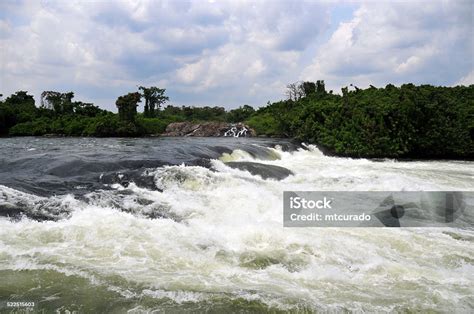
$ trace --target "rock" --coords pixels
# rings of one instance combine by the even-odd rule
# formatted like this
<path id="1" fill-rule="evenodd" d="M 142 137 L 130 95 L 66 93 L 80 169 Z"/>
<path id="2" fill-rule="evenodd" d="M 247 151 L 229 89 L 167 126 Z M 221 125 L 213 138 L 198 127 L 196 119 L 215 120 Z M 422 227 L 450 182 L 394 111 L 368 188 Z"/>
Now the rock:
<path id="1" fill-rule="evenodd" d="M 227 162 L 226 165 L 232 168 L 235 168 L 240 170 L 244 170 L 249 172 L 253 175 L 258 175 L 265 179 L 271 179 L 282 180 L 291 175 L 293 175 L 292 171 L 283 167 L 278 166 L 259 163 L 251 162 Z"/>
<path id="2" fill-rule="evenodd" d="M 162 190 L 157 187 L 155 183 L 154 177 L 150 175 L 144 174 L 142 169 L 136 170 L 124 172 L 120 172 L 114 173 L 104 174 L 100 176 L 99 181 L 104 184 L 112 185 L 117 183 L 127 188 L 131 182 L 135 183 L 139 187 L 162 192 Z"/>
<path id="3" fill-rule="evenodd" d="M 225 136 L 236 137 L 252 137 L 256 135 L 255 131 L 247 125 L 240 123 L 210 122 L 197 123 L 187 122 L 176 122 L 168 125 L 162 136 L 182 136 L 205 137 L 221 137 Z"/>

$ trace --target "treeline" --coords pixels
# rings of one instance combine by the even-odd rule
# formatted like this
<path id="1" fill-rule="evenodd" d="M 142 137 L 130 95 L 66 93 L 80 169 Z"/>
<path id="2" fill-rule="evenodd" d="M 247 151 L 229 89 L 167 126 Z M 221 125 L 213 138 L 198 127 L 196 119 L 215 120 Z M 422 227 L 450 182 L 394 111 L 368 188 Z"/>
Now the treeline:
<path id="1" fill-rule="evenodd" d="M 165 94 L 165 89 L 139 86 L 138 91 L 118 97 L 115 104 L 118 109 L 118 114 L 101 109 L 93 104 L 74 100 L 74 92 L 63 93 L 55 91 L 46 91 L 42 93 L 40 105 L 36 107 L 34 98 L 25 91 L 18 91 L 0 102 L 0 135 L 21 136 L 63 135 L 68 136 L 96 136 L 100 137 L 157 135 L 163 133 L 167 125 L 172 122 L 193 121 L 211 121 L 240 122 L 249 118 L 256 111 L 250 106 L 246 105 L 233 110 L 227 111 L 222 107 L 210 107 L 170 106 L 162 107 L 170 99 Z M 141 101 L 145 105 L 142 113 L 137 113 L 137 106 Z"/>
<path id="2" fill-rule="evenodd" d="M 474 86 L 438 87 L 427 85 L 416 86 L 412 84 L 404 84 L 400 88 L 390 84 L 383 88 L 370 87 L 364 90 L 356 87 L 342 88 L 342 95 L 336 95 L 331 92 L 326 92 L 323 80 L 316 83 L 307 82 L 288 85 L 288 99 L 274 103 L 257 111 L 247 122 L 256 129 L 257 133 L 278 136 L 293 137 L 305 142 L 318 144 L 325 152 L 341 156 L 362 157 L 452 158 L 474 158 Z"/>
<path id="3" fill-rule="evenodd" d="M 474 158 L 474 86 L 441 87 L 407 84 L 397 87 L 390 84 L 383 88 L 372 87 L 363 90 L 354 86 L 342 88 L 342 96 L 326 90 L 324 81 L 289 84 L 287 91 L 288 99 L 269 104 L 257 110 L 247 105 L 228 111 L 221 107 L 163 106 L 168 99 L 163 88 L 139 86 L 138 91 L 118 97 L 116 103 L 118 114 L 103 110 L 92 104 L 73 100 L 74 92 L 64 93 L 52 91 L 43 92 L 40 107 L 35 106 L 34 98 L 25 91 L 19 91 L 0 102 L 0 135 L 42 135 L 51 134 L 71 136 L 136 136 L 162 134 L 169 123 L 185 121 L 206 121 L 245 122 L 255 129 L 258 135 L 278 137 L 289 137 L 316 144 L 329 154 L 354 157 L 459 158 Z M 137 113 L 138 103 L 144 101 L 144 113 Z"/>
<path id="4" fill-rule="evenodd" d="M 226 111 L 224 107 L 215 106 L 215 107 L 204 106 L 206 107 L 176 106 L 168 106 L 160 112 L 160 116 L 181 121 L 215 121 L 235 123 L 244 121 L 250 118 L 255 113 L 255 109 L 247 104 L 236 109 Z"/>

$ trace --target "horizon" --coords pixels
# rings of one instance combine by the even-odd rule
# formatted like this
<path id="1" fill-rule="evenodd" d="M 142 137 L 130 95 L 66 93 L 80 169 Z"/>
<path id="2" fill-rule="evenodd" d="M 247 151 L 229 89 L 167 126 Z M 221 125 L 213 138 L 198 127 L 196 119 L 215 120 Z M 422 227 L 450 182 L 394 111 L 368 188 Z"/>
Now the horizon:
<path id="1" fill-rule="evenodd" d="M 386 2 L 339 2 L 261 1 L 250 4 L 244 1 L 200 2 L 135 1 L 82 3 L 78 2 L 63 3 L 58 1 L 3 1 L 0 5 L 0 38 L 1 64 L 0 89 L 4 99 L 18 90 L 25 90 L 34 95 L 37 105 L 42 90 L 73 91 L 77 101 L 91 102 L 104 109 L 116 112 L 115 101 L 118 96 L 135 91 L 139 85 L 164 87 L 170 100 L 167 104 L 178 106 L 220 106 L 228 110 L 247 104 L 257 108 L 284 98 L 286 85 L 298 81 L 325 80 L 326 89 L 339 93 L 341 87 L 353 84 L 361 88 L 409 83 L 442 86 L 469 85 L 474 83 L 473 56 L 473 4 L 468 1 L 446 2 L 442 1 Z"/>

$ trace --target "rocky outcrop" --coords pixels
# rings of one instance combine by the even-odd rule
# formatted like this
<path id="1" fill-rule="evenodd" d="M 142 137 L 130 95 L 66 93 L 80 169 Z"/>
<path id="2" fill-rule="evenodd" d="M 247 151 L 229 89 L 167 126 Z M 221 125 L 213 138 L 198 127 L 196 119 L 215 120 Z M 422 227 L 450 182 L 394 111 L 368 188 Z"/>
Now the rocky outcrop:
<path id="1" fill-rule="evenodd" d="M 222 137 L 226 136 L 233 137 L 252 137 L 256 135 L 256 132 L 247 125 L 240 123 L 210 122 L 197 123 L 187 122 L 176 122 L 168 125 L 162 136 L 183 136 L 206 137 Z"/>
<path id="2" fill-rule="evenodd" d="M 235 168 L 240 170 L 244 170 L 249 172 L 253 175 L 258 175 L 265 179 L 269 179 L 267 178 L 278 180 L 282 180 L 291 175 L 293 175 L 292 171 L 283 167 L 278 166 L 259 163 L 251 162 L 239 162 L 233 161 L 235 162 L 227 162 L 226 165 L 232 168 Z"/>

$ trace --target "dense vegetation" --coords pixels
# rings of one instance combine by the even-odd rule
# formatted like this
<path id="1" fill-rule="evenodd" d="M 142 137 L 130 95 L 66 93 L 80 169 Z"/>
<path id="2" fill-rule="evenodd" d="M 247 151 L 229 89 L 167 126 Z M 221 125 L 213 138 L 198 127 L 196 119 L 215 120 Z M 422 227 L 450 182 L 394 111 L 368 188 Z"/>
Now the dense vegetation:
<path id="1" fill-rule="evenodd" d="M 100 137 L 156 135 L 164 132 L 167 125 L 172 122 L 191 121 L 210 121 L 239 122 L 247 119 L 256 111 L 251 107 L 247 105 L 227 112 L 223 107 L 212 107 L 168 106 L 161 108 L 168 98 L 165 94 L 165 89 L 139 86 L 139 92 L 134 92 L 118 97 L 116 103 L 118 114 L 103 110 L 92 104 L 73 100 L 74 92 L 63 93 L 52 91 L 46 91 L 42 93 L 40 106 L 36 108 L 34 98 L 25 91 L 19 91 L 0 102 L 0 135 L 21 136 L 35 135 L 96 136 Z M 137 105 L 144 99 L 144 113 L 137 113 Z"/>
<path id="2" fill-rule="evenodd" d="M 438 87 L 428 85 L 416 86 L 408 83 L 399 87 L 388 85 L 384 88 L 361 89 L 354 87 L 342 89 L 342 96 L 325 91 L 324 81 L 289 84 L 287 92 L 288 99 L 269 104 L 257 110 L 247 105 L 228 111 L 221 107 L 162 106 L 168 99 L 163 88 L 139 86 L 139 91 L 118 97 L 116 103 L 118 114 L 103 110 L 92 104 L 73 100 L 75 94 L 50 91 L 43 92 L 40 107 L 35 106 L 34 98 L 25 91 L 19 91 L 0 102 L 0 135 L 42 135 L 51 134 L 71 136 L 134 136 L 161 134 L 169 123 L 183 121 L 206 121 L 245 122 L 255 129 L 259 135 L 287 137 L 293 137 L 305 142 L 317 144 L 329 154 L 358 157 L 466 158 L 474 158 L 474 86 Z M 144 113 L 137 113 L 137 105 L 144 99 Z"/>
<path id="3" fill-rule="evenodd" d="M 258 110 L 247 122 L 256 129 L 257 133 L 278 136 L 294 137 L 300 140 L 317 144 L 328 153 L 345 156 L 360 157 L 469 158 L 474 158 L 474 86 L 436 87 L 428 85 L 416 86 L 412 84 L 406 84 L 399 87 L 388 85 L 384 88 L 371 87 L 363 90 L 356 87 L 350 91 L 347 87 L 342 89 L 342 95 L 335 95 L 331 92 L 327 93 L 324 88 L 324 82 L 320 81 L 314 86 L 305 86 L 306 82 L 299 85 L 289 85 L 288 100 L 277 102 Z"/>

